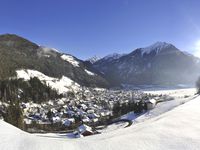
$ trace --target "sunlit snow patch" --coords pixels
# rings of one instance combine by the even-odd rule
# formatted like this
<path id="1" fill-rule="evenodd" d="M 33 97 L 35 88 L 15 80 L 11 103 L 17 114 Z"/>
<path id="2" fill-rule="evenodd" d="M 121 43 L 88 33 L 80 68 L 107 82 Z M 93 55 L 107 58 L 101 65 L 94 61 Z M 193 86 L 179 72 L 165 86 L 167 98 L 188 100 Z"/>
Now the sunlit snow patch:
<path id="1" fill-rule="evenodd" d="M 19 70 L 15 71 L 17 72 L 17 78 L 20 79 L 24 79 L 26 81 L 30 80 L 32 78 L 36 77 L 41 81 L 52 88 L 53 89 L 57 90 L 58 92 L 58 93 L 62 94 L 69 91 L 73 91 L 75 92 L 79 90 L 80 85 L 69 78 L 64 76 L 63 75 L 61 79 L 60 79 L 47 76 L 42 73 L 38 71 L 32 70 L 26 69 L 28 70 Z"/>
<path id="2" fill-rule="evenodd" d="M 96 75 L 94 73 L 86 69 L 84 71 L 89 75 L 93 75 L 91 76 Z"/>
<path id="3" fill-rule="evenodd" d="M 80 63 L 76 60 L 75 59 L 73 56 L 67 55 L 62 55 L 61 58 L 66 61 L 70 63 L 75 67 L 80 67 L 79 64 Z"/>
<path id="4" fill-rule="evenodd" d="M 142 55 L 143 56 L 145 54 L 149 54 L 153 51 L 155 51 L 157 55 L 162 49 L 163 49 L 167 48 L 173 45 L 163 42 L 156 42 L 156 43 L 152 45 L 145 48 L 143 48 L 141 49 Z"/>

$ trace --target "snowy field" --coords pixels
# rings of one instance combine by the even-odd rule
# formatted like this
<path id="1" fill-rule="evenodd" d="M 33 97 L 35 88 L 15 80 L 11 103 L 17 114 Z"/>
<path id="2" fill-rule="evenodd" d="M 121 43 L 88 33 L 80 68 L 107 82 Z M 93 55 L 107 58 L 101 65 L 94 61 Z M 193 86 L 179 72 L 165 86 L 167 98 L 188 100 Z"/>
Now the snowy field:
<path id="1" fill-rule="evenodd" d="M 142 115 L 136 117 L 134 113 L 130 113 L 126 115 L 123 116 L 122 119 L 128 119 L 132 120 L 134 124 L 137 123 L 146 121 L 148 119 L 156 117 L 173 109 L 178 106 L 190 101 L 191 100 L 195 98 L 196 98 L 196 88 L 189 88 L 171 89 L 167 88 L 159 89 L 160 90 L 151 88 L 153 89 L 149 90 L 144 90 L 145 93 L 156 94 L 161 95 L 159 94 L 166 95 L 170 96 L 174 98 L 174 100 L 167 101 L 159 103 L 158 103 L 154 109 L 148 111 Z"/>
<path id="2" fill-rule="evenodd" d="M 173 109 L 190 101 L 191 100 L 195 99 L 198 96 L 194 95 L 189 96 L 191 97 L 183 98 L 176 98 L 173 100 L 168 101 L 159 103 L 155 106 L 155 108 L 146 112 L 141 115 L 138 115 L 138 116 L 133 113 L 135 112 L 131 112 L 127 114 L 122 116 L 121 119 L 125 119 L 134 121 L 133 122 L 133 125 L 135 125 L 135 124 L 143 122 L 149 119 L 151 119 L 167 112 Z"/>
<path id="3" fill-rule="evenodd" d="M 73 91 L 75 92 L 79 90 L 80 89 L 80 85 L 69 78 L 65 76 L 63 76 L 60 79 L 47 76 L 40 72 L 35 70 L 25 69 L 27 70 L 23 69 L 22 70 L 18 70 L 16 71 L 18 80 L 19 79 L 22 79 L 26 81 L 31 79 L 29 78 L 31 78 L 37 77 L 42 83 L 44 83 L 57 91 L 58 91 L 59 94 L 62 94 L 69 91 Z"/>
<path id="4" fill-rule="evenodd" d="M 103 134 L 106 133 L 114 131 L 120 129 L 122 129 L 129 125 L 129 123 L 127 122 L 117 122 L 119 123 L 114 123 L 101 130 L 98 130 L 99 132 Z"/>
<path id="5" fill-rule="evenodd" d="M 190 96 L 194 95 L 197 91 L 196 92 L 196 88 L 181 88 L 177 89 L 169 88 L 152 88 L 148 89 L 143 89 L 142 91 L 146 93 L 155 94 L 161 95 L 159 94 L 165 95 L 169 95 L 173 97 L 179 98 L 183 98 L 185 96 Z"/>
<path id="6" fill-rule="evenodd" d="M 101 134 L 96 135 L 82 138 L 78 139 L 71 139 L 67 138 L 67 135 L 58 135 L 59 138 L 57 138 L 53 135 L 49 134 L 48 136 L 35 135 L 26 133 L 8 124 L 3 121 L 0 121 L 0 150 L 47 150 L 51 149 L 56 150 L 66 150 L 64 149 L 74 150 L 128 150 L 132 149 L 143 150 L 200 150 L 200 108 L 199 110 L 200 103 L 200 97 L 197 97 L 192 100 L 189 99 L 182 103 L 179 103 L 180 106 L 176 105 L 168 104 L 168 109 L 163 109 L 168 111 L 163 112 L 158 115 L 158 111 L 162 110 L 165 105 L 158 106 L 150 112 L 156 114 L 155 116 L 144 121 L 140 121 L 130 127 L 126 128 L 122 128 Z M 145 114 L 137 118 L 145 117 Z"/>

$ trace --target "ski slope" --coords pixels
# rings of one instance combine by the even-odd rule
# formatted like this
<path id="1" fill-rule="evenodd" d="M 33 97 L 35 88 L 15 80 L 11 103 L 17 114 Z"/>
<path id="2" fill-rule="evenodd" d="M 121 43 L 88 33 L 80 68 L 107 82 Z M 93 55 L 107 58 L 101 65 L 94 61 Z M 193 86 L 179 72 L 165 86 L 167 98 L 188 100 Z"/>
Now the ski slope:
<path id="1" fill-rule="evenodd" d="M 161 115 L 137 124 L 128 128 L 116 130 L 111 132 L 83 138 L 79 139 L 73 139 L 65 138 L 65 136 L 59 138 L 51 137 L 43 137 L 29 134 L 22 131 L 8 124 L 3 121 L 0 121 L 0 150 L 51 150 L 49 149 L 57 150 L 113 150 L 130 150 L 132 149 L 143 150 L 199 150 L 200 148 L 200 108 L 199 110 L 200 102 L 200 97 L 196 98 Z"/>

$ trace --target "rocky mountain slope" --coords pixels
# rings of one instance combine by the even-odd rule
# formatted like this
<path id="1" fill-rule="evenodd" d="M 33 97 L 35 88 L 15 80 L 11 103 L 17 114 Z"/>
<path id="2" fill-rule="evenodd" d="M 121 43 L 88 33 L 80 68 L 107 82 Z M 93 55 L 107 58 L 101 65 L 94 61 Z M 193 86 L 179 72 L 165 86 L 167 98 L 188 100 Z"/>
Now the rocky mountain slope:
<path id="1" fill-rule="evenodd" d="M 81 85 L 88 86 L 97 87 L 95 86 L 102 87 L 107 87 L 108 85 L 107 81 L 103 78 L 95 73 L 91 72 L 91 66 L 89 67 L 82 61 L 71 55 L 59 53 L 57 50 L 45 47 L 41 47 L 34 43 L 16 35 L 10 34 L 0 35 L 0 69 L 1 67 L 0 74 L 0 79 L 4 79 L 15 76 L 17 70 L 24 69 L 29 69 L 38 71 L 48 76 L 58 78 L 65 76 L 76 82 Z"/>
<path id="2" fill-rule="evenodd" d="M 163 42 L 158 42 L 146 48 L 139 48 L 128 54 L 116 57 L 117 56 L 107 58 L 107 57 L 101 59 L 94 63 L 93 65 L 99 72 L 103 73 L 105 77 L 112 85 L 131 84 L 137 85 L 146 84 L 170 85 L 179 84 L 191 84 L 195 82 L 200 74 L 200 59 L 193 56 L 194 55 L 189 55 L 183 52 L 171 44 Z"/>
<path id="3" fill-rule="evenodd" d="M 181 51 L 173 45 L 165 42 L 158 42 L 146 48 L 139 48 L 128 54 L 115 54 L 109 55 L 101 59 L 91 59 L 87 61 L 83 61 L 71 55 L 61 53 L 54 49 L 40 46 L 19 36 L 10 34 L 6 34 L 4 35 L 0 35 L 0 79 L 9 78 L 15 76 L 17 70 L 27 69 L 39 71 L 40 72 L 47 76 L 55 78 L 62 78 L 63 75 L 80 85 L 94 87 L 103 87 L 118 86 L 123 84 L 136 85 L 150 84 L 163 85 L 186 84 L 191 84 L 195 82 L 200 74 L 200 59 Z"/>

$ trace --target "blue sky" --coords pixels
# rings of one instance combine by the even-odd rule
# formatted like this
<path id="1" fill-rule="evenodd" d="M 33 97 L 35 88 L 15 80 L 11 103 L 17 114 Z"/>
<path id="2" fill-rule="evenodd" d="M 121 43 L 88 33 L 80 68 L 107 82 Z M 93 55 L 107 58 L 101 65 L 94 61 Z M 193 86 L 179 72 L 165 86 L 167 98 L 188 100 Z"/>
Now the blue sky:
<path id="1" fill-rule="evenodd" d="M 139 47 L 145 47 L 157 41 L 163 41 L 171 43 L 181 49 L 195 54 L 196 55 L 200 56 L 200 21 L 199 17 L 200 13 L 200 0 L 0 0 L 0 34 L 9 33 L 17 34 L 37 43 L 37 44 L 55 48 L 67 53 L 73 54 L 79 58 L 84 59 L 96 55 L 101 57 L 108 54 L 116 52 L 119 53 L 127 53 Z"/>

